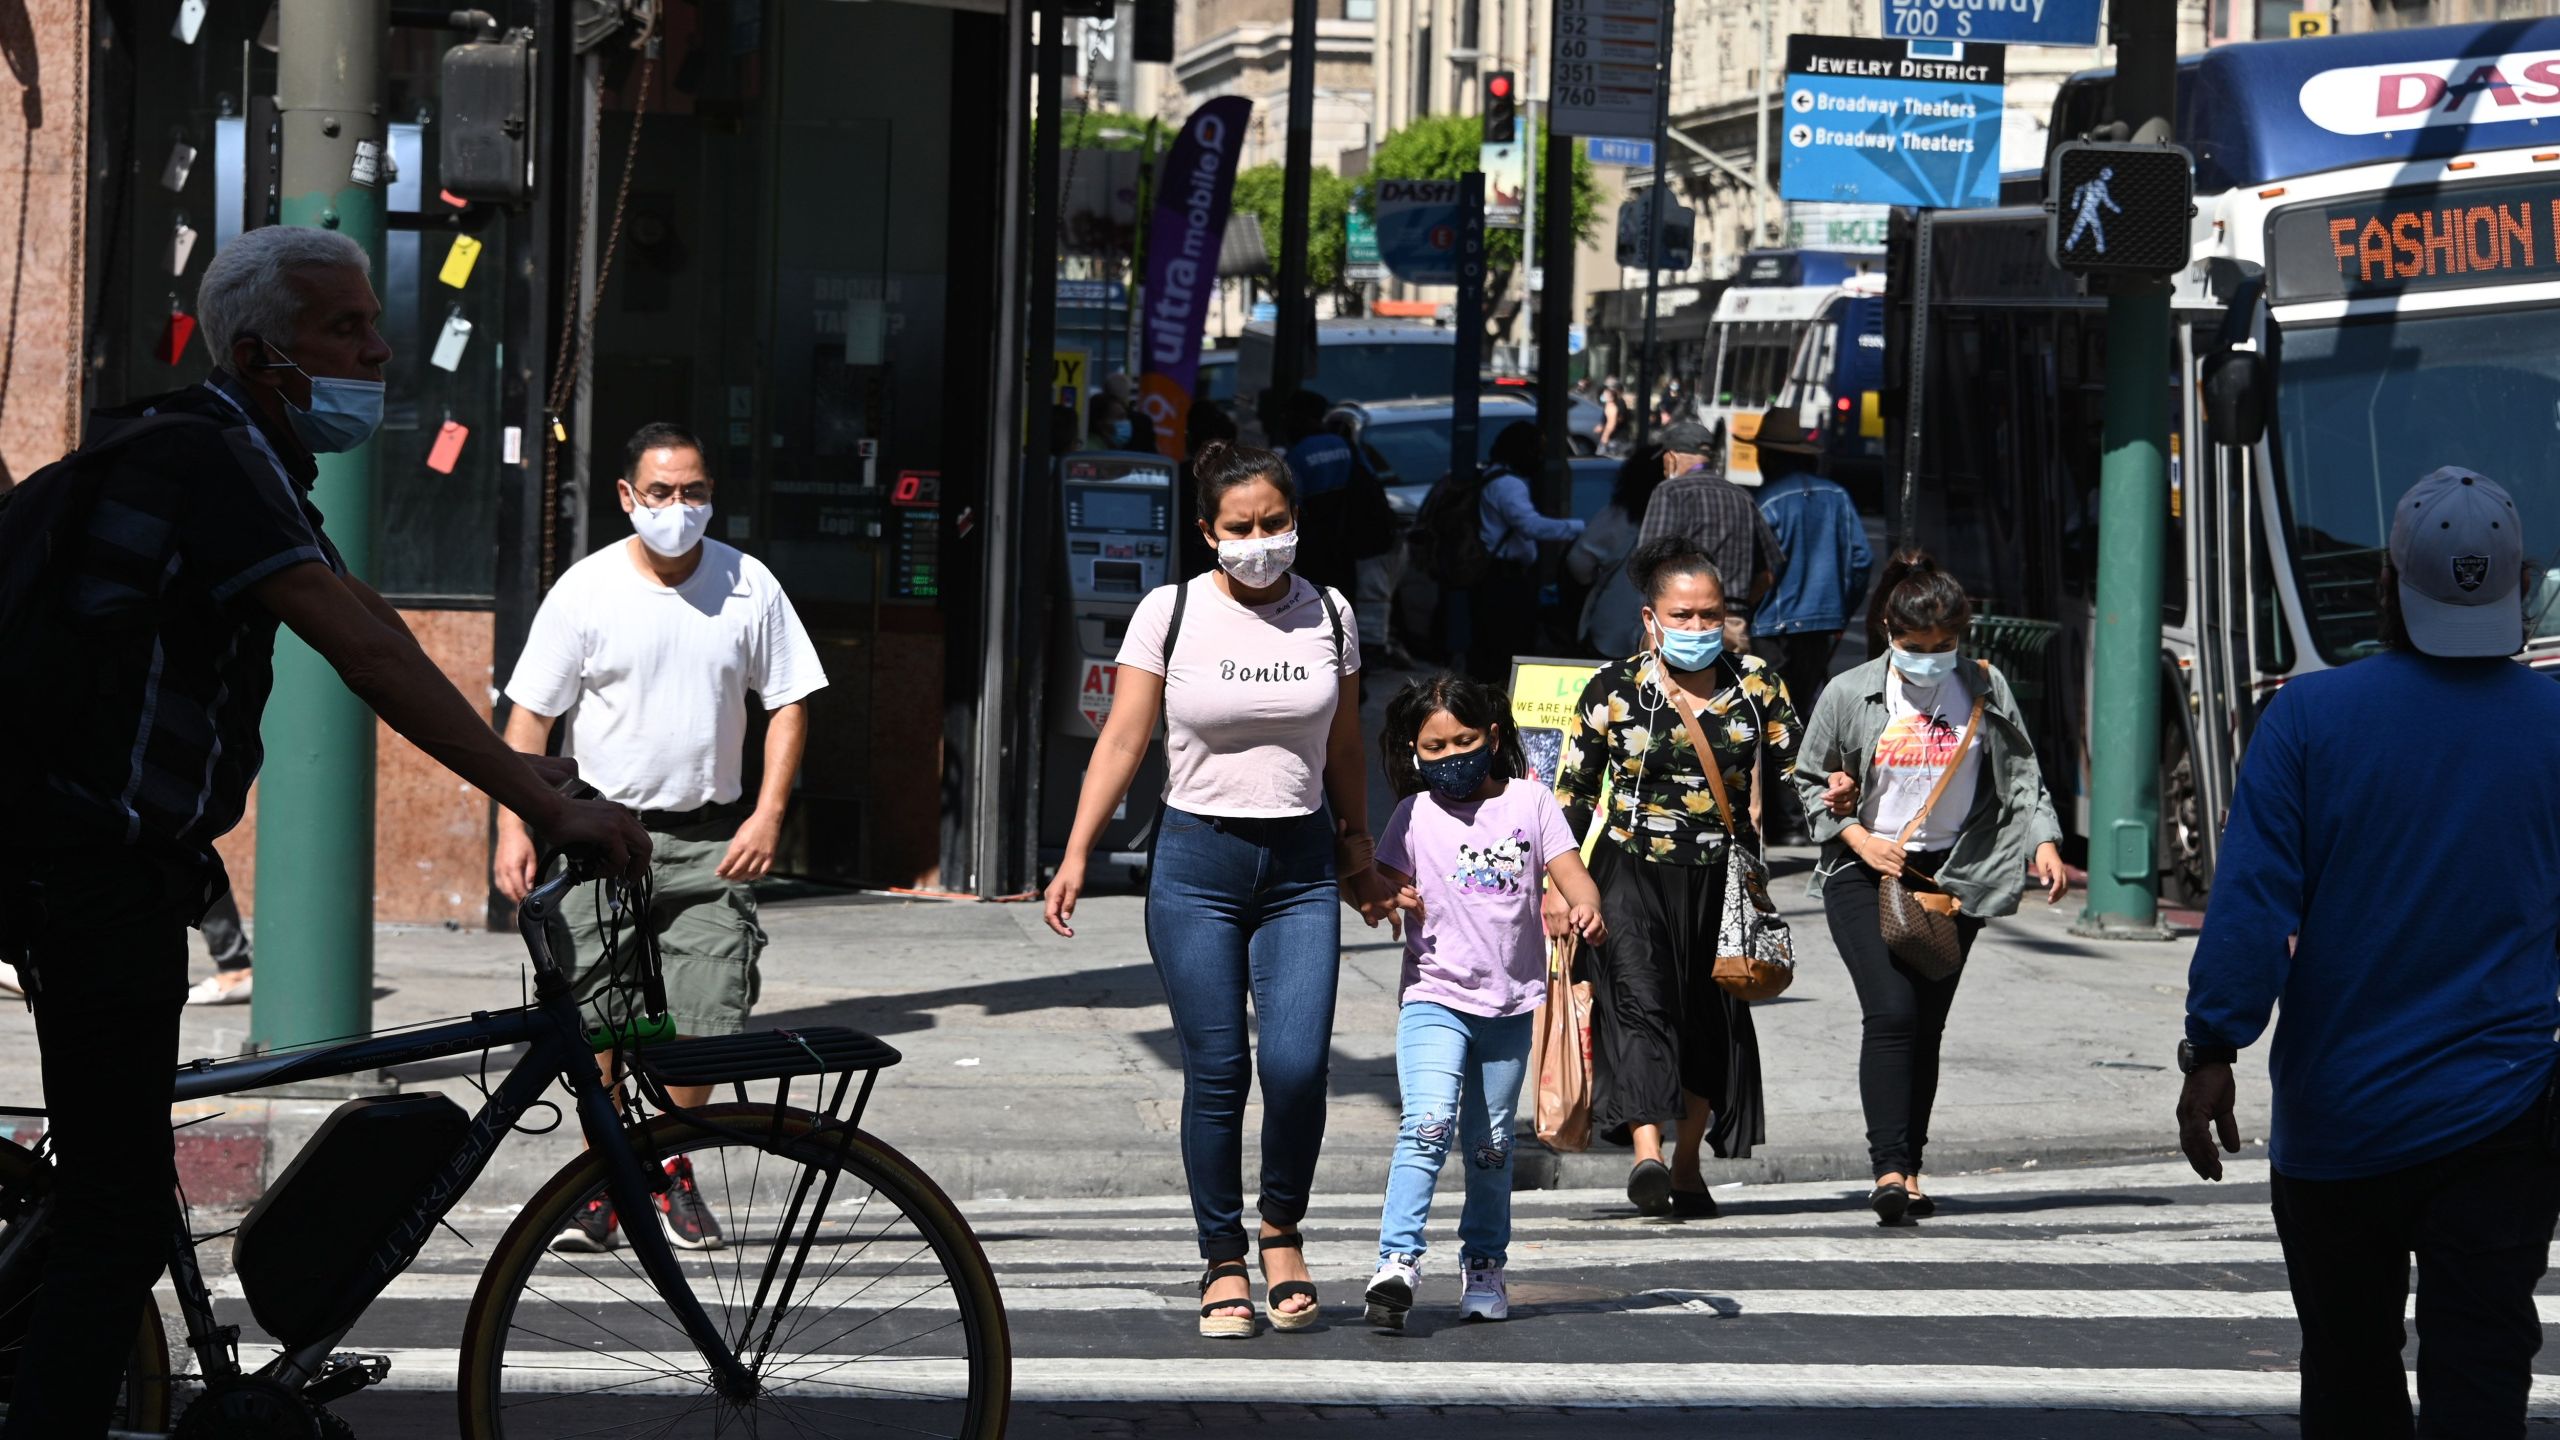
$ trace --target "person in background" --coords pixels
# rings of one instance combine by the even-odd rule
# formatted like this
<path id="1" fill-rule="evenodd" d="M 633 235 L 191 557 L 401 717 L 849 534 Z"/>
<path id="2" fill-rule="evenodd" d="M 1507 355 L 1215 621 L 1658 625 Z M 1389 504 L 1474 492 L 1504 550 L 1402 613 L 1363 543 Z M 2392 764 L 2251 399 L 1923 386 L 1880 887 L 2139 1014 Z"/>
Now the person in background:
<path id="1" fill-rule="evenodd" d="M 1758 505 L 1789 564 L 1759 605 L 1750 624 L 1764 655 L 1777 667 L 1801 712 L 1815 714 L 1847 619 L 1865 592 L 1873 563 L 1863 521 L 1846 489 L 1822 475 L 1819 447 L 1788 408 L 1766 412 L 1753 441 L 1762 460 Z M 1775 797 L 1772 843 L 1797 844 L 1808 838 L 1807 824 L 1788 793 Z"/>
<path id="2" fill-rule="evenodd" d="M 1859 1085 L 1875 1184 L 1868 1200 L 1882 1223 L 1933 1214 L 1920 1177 L 1938 1080 L 1941 1037 L 1963 971 L 1930 979 L 1895 955 L 1883 941 L 1880 888 L 1887 877 L 1918 876 L 1957 897 L 1959 954 L 1968 954 L 1984 922 L 2015 912 L 2029 871 L 2057 904 L 2068 883 L 2059 851 L 2060 829 L 2029 734 L 2005 676 L 1962 653 L 1972 618 L 1971 602 L 1954 578 L 1923 557 L 1887 573 L 1879 587 L 1890 648 L 1831 684 L 1806 727 L 1795 785 L 1824 853 L 1811 883 L 1861 1002 Z M 1963 738 L 1977 703 L 1982 708 L 1970 743 Z"/>
<path id="3" fill-rule="evenodd" d="M 1292 393 L 1282 411 L 1282 422 L 1288 443 L 1285 457 L 1297 489 L 1300 512 L 1296 572 L 1313 584 L 1347 594 L 1356 588 L 1356 571 L 1348 529 L 1355 465 L 1352 445 L 1324 425 L 1330 406 L 1323 395 L 1303 388 Z"/>
<path id="4" fill-rule="evenodd" d="M 1723 584 L 1710 558 L 1676 535 L 1640 544 L 1627 564 L 1645 605 L 1645 649 L 1600 668 L 1576 702 L 1556 788 L 1574 835 L 1587 834 L 1608 779 L 1605 826 L 1591 862 L 1610 938 L 1592 952 L 1593 1131 L 1635 1147 L 1627 1194 L 1641 1212 L 1710 1218 L 1718 1212 L 1704 1178 L 1702 1149 L 1739 1159 L 1765 1138 L 1762 1073 L 1750 1005 L 1713 982 L 1730 843 L 1755 844 L 1747 816 L 1763 758 L 1773 783 L 1786 783 L 1796 766 L 1798 724 L 1782 685 L 1764 662 L 1725 651 Z M 1713 755 L 1699 756 L 1681 714 L 1694 715 Z M 1708 776 L 1711 763 L 1734 812 L 1730 830 Z M 1665 1130 L 1675 1137 L 1666 1165 Z"/>
<path id="5" fill-rule="evenodd" d="M 808 698 L 827 683 L 817 652 L 774 575 L 761 562 L 708 535 L 714 489 L 699 441 L 675 425 L 643 426 L 628 443 L 618 495 L 635 533 L 578 561 L 544 597 L 504 693 L 514 707 L 503 732 L 516 749 L 539 753 L 565 717 L 564 752 L 603 796 L 637 811 L 654 840 L 650 928 L 659 938 L 670 1017 L 682 1037 L 729 1035 L 741 1032 L 759 989 L 758 963 L 766 940 L 751 884 L 771 871 L 806 741 Z M 593 887 L 581 887 L 561 903 L 564 955 L 592 1024 L 610 1023 L 600 998 L 615 968 Z M 669 1160 L 656 1218 L 677 1247 L 709 1250 L 725 1243 L 686 1159 Z M 518 903 L 539 881 L 535 843 L 523 823 L 501 813 L 493 868 L 499 892 Z M 597 1253 L 618 1245 L 617 1215 L 602 1194 L 587 1199 L 553 1243 L 557 1249 Z M 742 762 L 750 691 L 769 715 L 759 792 L 746 804 Z M 711 1087 L 670 1086 L 675 1103 L 692 1109 L 709 1102 Z"/>
<path id="6" fill-rule="evenodd" d="M 1177 474 L 1178 515 L 1197 514 L 1197 458 L 1212 441 L 1223 441 L 1232 446 L 1238 442 L 1238 430 L 1233 416 L 1224 404 L 1209 397 L 1194 397 L 1186 413 L 1183 455 Z M 1186 580 L 1214 567 L 1214 550 L 1187 543 L 1177 544 L 1173 578 Z"/>
<path id="7" fill-rule="evenodd" d="M 1126 402 L 1106 392 L 1093 397 L 1089 431 L 1082 449 L 1090 451 L 1127 451 L 1135 449 L 1152 450 L 1154 446 L 1151 432 L 1141 443 L 1137 425 Z"/>
<path id="8" fill-rule="evenodd" d="M 1579 583 L 1590 586 L 1576 632 L 1589 653 L 1612 659 L 1634 653 L 1643 645 L 1642 597 L 1625 571 L 1625 562 L 1635 547 L 1651 497 L 1664 480 L 1659 451 L 1650 445 L 1632 450 L 1620 464 L 1610 502 L 1565 553 L 1566 571 Z"/>
<path id="9" fill-rule="evenodd" d="M 1376 664 L 1389 669 L 1411 669 L 1416 662 L 1397 640 L 1393 632 L 1394 598 L 1406 572 L 1408 557 L 1377 466 L 1358 438 L 1355 421 L 1347 411 L 1328 414 L 1325 426 L 1351 446 L 1353 464 L 1352 495 L 1346 519 L 1357 584 L 1354 599 L 1355 612 Z"/>
<path id="10" fill-rule="evenodd" d="M 1509 692 L 1511 655 L 1538 645 L 1536 561 L 1540 542 L 1571 542 L 1584 534 L 1583 520 L 1545 516 L 1537 507 L 1529 481 L 1544 469 L 1544 449 L 1536 424 L 1522 419 L 1507 426 L 1495 438 L 1480 503 L 1482 541 L 1492 562 L 1483 580 L 1469 590 L 1468 673 L 1504 693 Z"/>
<path id="11" fill-rule="evenodd" d="M 201 927 L 216 973 L 190 987 L 186 1003 L 192 1007 L 249 1003 L 252 997 L 253 952 L 235 896 L 227 892 L 204 917 Z"/>
<path id="12" fill-rule="evenodd" d="M 2268 701 L 2247 748 L 2189 981 L 2177 1117 L 2181 1148 L 2200 1177 L 2220 1180 L 2222 1150 L 2239 1150 L 2233 1064 L 2281 1009 L 2269 1058 L 2271 1204 L 2301 1328 L 2300 1405 L 2304 1436 L 2409 1437 L 2413 1430 L 2403 1353 L 2415 1255 L 2417 1435 L 2482 1440 L 2522 1437 L 2546 1330 L 2537 1299 L 2560 1206 L 2553 1089 L 2560 1001 L 2560 687 L 2511 658 L 2524 644 L 2522 517 L 2504 488 L 2472 470 L 2435 469 L 2396 500 L 2376 596 L 2382 654 L 2292 679 Z"/>
<path id="13" fill-rule="evenodd" d="M 1631 438 L 1631 426 L 1626 399 L 1618 376 L 1612 375 L 1605 379 L 1600 397 L 1603 416 L 1596 432 L 1600 453 L 1609 456 L 1622 456 Z"/>
<path id="14" fill-rule="evenodd" d="M 1711 433 L 1696 421 L 1682 421 L 1665 427 L 1658 435 L 1666 483 L 1652 496 L 1639 534 L 1639 548 L 1658 539 L 1675 536 L 1708 555 L 1721 575 L 1734 577 L 1723 608 L 1747 622 L 1753 604 L 1785 574 L 1789 559 L 1750 492 L 1724 478 L 1711 464 L 1718 448 Z"/>

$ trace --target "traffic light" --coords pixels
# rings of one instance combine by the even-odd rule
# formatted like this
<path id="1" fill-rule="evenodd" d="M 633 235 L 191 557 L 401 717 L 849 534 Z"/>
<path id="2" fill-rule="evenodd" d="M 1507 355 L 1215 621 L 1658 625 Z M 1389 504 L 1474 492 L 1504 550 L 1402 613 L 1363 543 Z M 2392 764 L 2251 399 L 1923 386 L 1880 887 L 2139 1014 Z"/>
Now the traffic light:
<path id="1" fill-rule="evenodd" d="M 2082 274 L 2170 275 L 2190 263 L 2193 204 L 2193 161 L 2188 151 L 2174 145 L 2072 142 L 2055 147 L 2047 174 L 2049 256 L 2059 269 Z"/>
<path id="2" fill-rule="evenodd" d="M 1136 0 L 1134 11 L 1136 33 L 1134 45 L 1136 61 L 1140 63 L 1171 63 L 1175 50 L 1175 21 L 1174 0 Z"/>
<path id="3" fill-rule="evenodd" d="M 1515 76 L 1511 71 L 1495 71 L 1486 75 L 1483 82 L 1482 139 L 1485 144 L 1507 144 L 1515 141 L 1517 132 L 1517 94 Z"/>

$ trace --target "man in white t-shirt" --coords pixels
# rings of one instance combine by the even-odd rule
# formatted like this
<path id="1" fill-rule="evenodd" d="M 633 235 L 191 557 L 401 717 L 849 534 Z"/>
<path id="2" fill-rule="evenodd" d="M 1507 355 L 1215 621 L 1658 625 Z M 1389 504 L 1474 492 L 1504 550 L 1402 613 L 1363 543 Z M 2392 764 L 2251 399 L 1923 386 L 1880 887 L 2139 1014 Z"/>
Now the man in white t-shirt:
<path id="1" fill-rule="evenodd" d="M 698 441 L 676 426 L 652 423 L 633 436 L 617 493 L 637 532 L 571 566 L 545 598 L 505 692 L 514 707 L 504 734 L 521 752 L 542 752 L 556 720 L 567 720 L 562 753 L 578 761 L 581 779 L 638 814 L 654 840 L 652 929 L 659 935 L 670 1014 L 681 1036 L 740 1032 L 758 989 L 757 962 L 765 940 L 750 884 L 770 871 L 807 732 L 806 698 L 826 683 L 816 651 L 773 575 L 762 563 L 706 535 L 714 487 Z M 619 1004 L 610 1018 L 597 1007 L 611 974 L 594 898 L 581 891 L 562 905 L 570 962 L 594 1022 L 628 1018 Z M 671 1240 L 687 1249 L 716 1248 L 723 1242 L 680 1159 L 658 1207 Z M 497 888 L 518 902 L 538 882 L 534 844 L 523 823 L 502 810 L 495 866 Z M 760 790 L 751 807 L 743 801 L 741 776 L 748 692 L 770 712 Z M 615 1245 L 615 1215 L 600 1196 L 590 1200 L 554 1244 L 596 1252 Z M 671 1098 L 688 1108 L 707 1103 L 709 1087 L 670 1087 Z"/>

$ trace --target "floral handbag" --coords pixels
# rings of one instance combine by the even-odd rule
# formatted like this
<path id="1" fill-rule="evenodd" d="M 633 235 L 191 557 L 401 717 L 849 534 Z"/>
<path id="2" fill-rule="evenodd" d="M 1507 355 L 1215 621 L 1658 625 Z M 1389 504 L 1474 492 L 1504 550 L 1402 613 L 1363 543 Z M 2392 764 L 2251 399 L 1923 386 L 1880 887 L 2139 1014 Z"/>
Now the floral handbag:
<path id="1" fill-rule="evenodd" d="M 1764 861 L 1743 848 L 1719 765 L 1696 716 L 1683 693 L 1662 674 L 1656 681 L 1681 718 L 1707 779 L 1729 839 L 1726 850 L 1727 872 L 1712 975 L 1717 984 L 1738 998 L 1750 1002 L 1771 1000 L 1784 992 L 1793 981 L 1795 966 L 1790 929 L 1770 898 Z"/>

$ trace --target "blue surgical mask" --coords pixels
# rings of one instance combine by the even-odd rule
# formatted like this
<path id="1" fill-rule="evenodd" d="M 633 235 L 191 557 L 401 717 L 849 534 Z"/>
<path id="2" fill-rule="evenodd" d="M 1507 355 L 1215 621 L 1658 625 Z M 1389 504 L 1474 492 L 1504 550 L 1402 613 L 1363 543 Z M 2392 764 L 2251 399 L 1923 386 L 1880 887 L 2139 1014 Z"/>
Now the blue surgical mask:
<path id="1" fill-rule="evenodd" d="M 1663 628 L 1659 630 L 1659 650 L 1664 660 L 1675 669 L 1688 672 L 1703 670 L 1715 664 L 1723 651 L 1724 637 L 1723 627 L 1719 625 L 1708 629 L 1692 631 Z"/>
<path id="2" fill-rule="evenodd" d="M 299 441 L 314 454 L 341 453 L 354 450 L 370 440 L 382 424 L 386 395 L 385 382 L 312 376 L 287 357 L 280 366 L 304 374 L 311 386 L 312 404 L 308 411 L 295 406 L 286 400 L 287 421 Z M 262 340 L 267 349 L 282 357 L 282 351 Z"/>
<path id="3" fill-rule="evenodd" d="M 1417 760 L 1417 769 L 1430 789 L 1444 801 L 1455 803 L 1471 799 L 1482 786 L 1489 771 L 1494 752 L 1494 746 L 1488 742 L 1473 750 L 1432 760 Z"/>
<path id="4" fill-rule="evenodd" d="M 1891 664 L 1908 680 L 1919 683 L 1930 683 L 1940 680 L 1953 673 L 1959 661 L 1959 653 L 1953 650 L 1942 652 L 1913 652 L 1897 646 L 1891 648 Z"/>
<path id="5" fill-rule="evenodd" d="M 1107 433 L 1114 448 L 1126 449 L 1132 437 L 1132 426 L 1130 421 L 1124 419 L 1110 422 Z"/>

